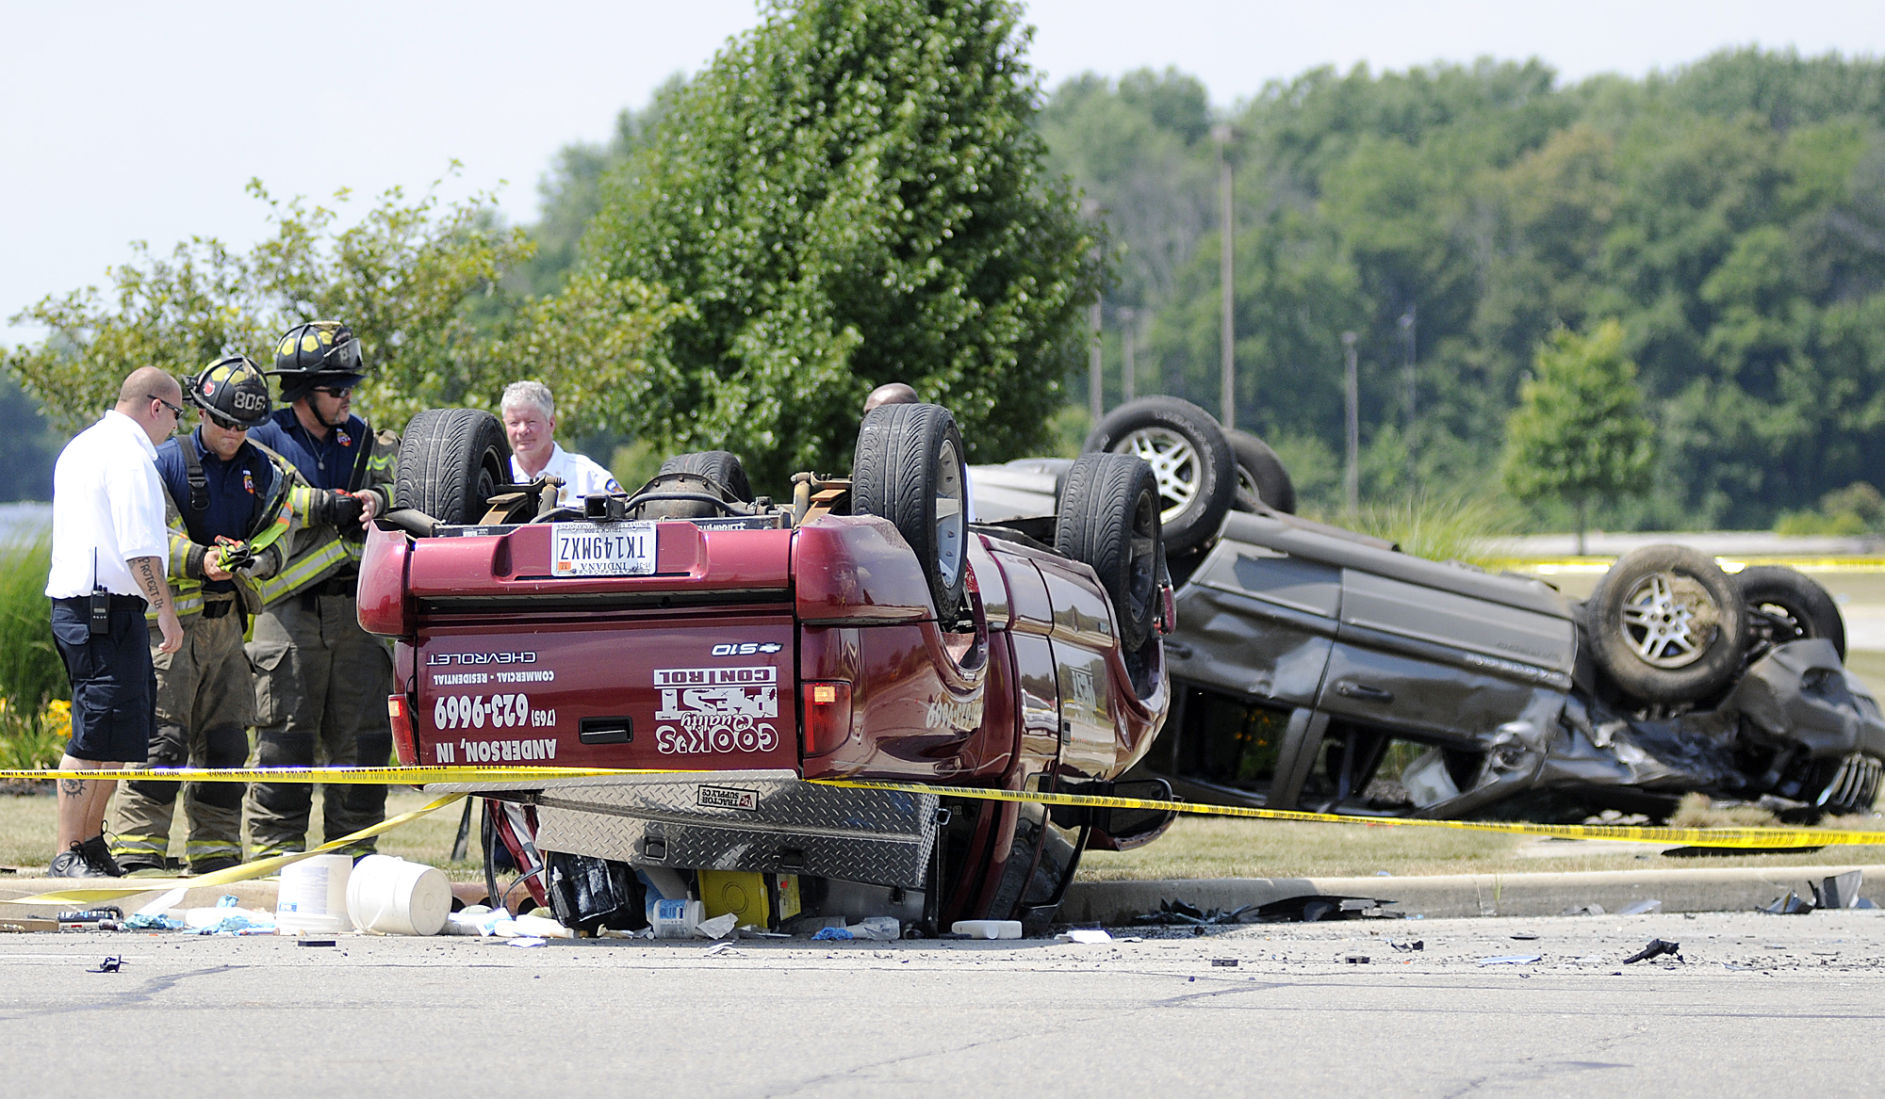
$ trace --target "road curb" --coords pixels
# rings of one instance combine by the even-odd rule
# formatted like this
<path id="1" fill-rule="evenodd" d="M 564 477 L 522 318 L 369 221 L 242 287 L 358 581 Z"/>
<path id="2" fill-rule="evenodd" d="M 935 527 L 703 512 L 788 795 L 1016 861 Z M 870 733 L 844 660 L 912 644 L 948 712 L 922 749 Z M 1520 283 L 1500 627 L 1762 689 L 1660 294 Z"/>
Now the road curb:
<path id="1" fill-rule="evenodd" d="M 1120 882 L 1075 882 L 1068 890 L 1057 919 L 1072 923 L 1098 923 L 1111 926 L 1131 925 L 1142 914 L 1158 912 L 1162 901 L 1182 901 L 1200 909 L 1230 910 L 1304 896 L 1361 897 L 1394 902 L 1387 910 L 1409 917 L 1556 916 L 1593 904 L 1612 914 L 1642 901 L 1657 901 L 1664 913 L 1749 911 L 1764 908 L 1792 892 L 1811 902 L 1811 883 L 1854 869 L 1864 872 L 1860 895 L 1885 908 L 1885 865 L 1829 864 L 1823 866 L 1402 877 L 1243 879 L 1190 879 Z"/>

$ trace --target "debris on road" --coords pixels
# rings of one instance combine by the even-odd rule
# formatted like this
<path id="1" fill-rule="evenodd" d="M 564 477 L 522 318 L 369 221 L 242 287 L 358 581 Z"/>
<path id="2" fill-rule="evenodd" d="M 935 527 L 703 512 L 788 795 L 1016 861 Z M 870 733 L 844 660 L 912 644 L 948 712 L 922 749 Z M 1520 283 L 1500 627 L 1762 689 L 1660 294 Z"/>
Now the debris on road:
<path id="1" fill-rule="evenodd" d="M 1642 950 L 1625 959 L 1623 964 L 1630 964 L 1666 955 L 1672 956 L 1679 962 L 1685 962 L 1680 953 L 1680 944 L 1656 938 L 1651 940 Z"/>

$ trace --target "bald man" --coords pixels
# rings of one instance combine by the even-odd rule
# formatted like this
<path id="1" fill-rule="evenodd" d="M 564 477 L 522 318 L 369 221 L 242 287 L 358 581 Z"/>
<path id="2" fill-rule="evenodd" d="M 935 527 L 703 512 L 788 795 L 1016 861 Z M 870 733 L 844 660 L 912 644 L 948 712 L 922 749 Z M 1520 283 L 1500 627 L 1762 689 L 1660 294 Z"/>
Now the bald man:
<path id="1" fill-rule="evenodd" d="M 51 629 L 72 687 L 71 736 L 60 765 L 63 771 L 104 771 L 146 761 L 155 726 L 155 676 L 146 618 L 147 607 L 155 612 L 164 654 L 178 651 L 184 635 L 166 581 L 168 545 L 163 488 L 154 464 L 155 446 L 176 431 L 183 413 L 181 388 L 175 378 L 155 366 L 136 369 L 123 382 L 115 406 L 65 447 L 55 464 L 52 513 L 51 564 L 45 593 L 51 600 Z M 103 837 L 104 815 L 115 781 L 61 777 L 57 786 L 57 842 L 49 873 L 56 877 L 115 877 L 121 874 Z"/>

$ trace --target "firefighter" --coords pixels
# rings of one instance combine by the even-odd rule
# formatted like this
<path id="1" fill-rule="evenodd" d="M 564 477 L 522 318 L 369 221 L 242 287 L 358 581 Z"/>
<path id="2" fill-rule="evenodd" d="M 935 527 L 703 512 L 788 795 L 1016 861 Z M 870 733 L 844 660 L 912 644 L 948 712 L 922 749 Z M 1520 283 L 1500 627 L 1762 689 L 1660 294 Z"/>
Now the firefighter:
<path id="1" fill-rule="evenodd" d="M 253 723 L 254 695 L 243 639 L 247 613 L 260 605 L 252 583 L 277 571 L 282 555 L 276 543 L 288 527 L 292 471 L 247 439 L 248 430 L 266 421 L 270 410 L 269 388 L 260 368 L 246 357 L 234 356 L 213 361 L 184 386 L 184 399 L 199 410 L 201 422 L 189 436 L 171 438 L 157 449 L 155 464 L 163 486 L 169 538 L 167 576 L 184 633 L 182 648 L 163 653 L 153 616 L 150 641 L 157 679 L 156 729 L 147 758 L 150 766 L 240 767 L 248 752 L 247 727 Z M 148 780 L 130 781 L 118 792 L 115 855 L 124 872 L 170 869 L 169 843 L 179 783 Z M 183 855 L 192 873 L 209 873 L 242 862 L 242 786 L 231 783 L 192 783 L 183 791 L 188 828 Z"/>
<path id="2" fill-rule="evenodd" d="M 281 571 L 259 586 L 264 602 L 247 649 L 255 674 L 257 737 L 253 765 L 261 768 L 310 766 L 314 764 L 383 766 L 389 762 L 392 741 L 385 700 L 392 691 L 392 667 L 387 647 L 358 626 L 356 601 L 358 566 L 368 522 L 389 509 L 398 439 L 391 433 L 375 434 L 367 421 L 351 412 L 352 394 L 365 377 L 360 343 L 347 325 L 327 319 L 294 326 L 277 343 L 274 370 L 283 404 L 250 438 L 285 457 L 305 483 L 291 500 L 297 517 Z M 252 783 L 245 806 L 252 858 L 306 850 L 312 795 L 308 783 Z M 379 785 L 329 785 L 322 790 L 325 839 L 331 841 L 384 820 L 385 788 Z M 371 854 L 375 841 L 370 837 L 347 847 L 347 854 Z"/>

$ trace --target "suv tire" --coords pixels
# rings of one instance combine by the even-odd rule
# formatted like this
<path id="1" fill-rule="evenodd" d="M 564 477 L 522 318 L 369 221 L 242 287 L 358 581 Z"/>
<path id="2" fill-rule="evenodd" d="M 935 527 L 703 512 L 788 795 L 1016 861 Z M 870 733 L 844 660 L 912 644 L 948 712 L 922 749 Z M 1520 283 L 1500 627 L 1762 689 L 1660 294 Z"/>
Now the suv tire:
<path id="1" fill-rule="evenodd" d="M 1123 649 L 1130 652 L 1142 647 L 1152 633 L 1160 611 L 1160 500 L 1157 481 L 1150 467 L 1138 458 L 1116 453 L 1090 453 L 1081 455 L 1067 471 L 1057 509 L 1054 549 L 1093 568 L 1113 606 Z"/>
<path id="2" fill-rule="evenodd" d="M 1624 554 L 1601 579 L 1585 605 L 1585 627 L 1595 661 L 1624 694 L 1647 704 L 1675 704 L 1696 701 L 1725 686 L 1738 670 L 1747 647 L 1750 616 L 1739 592 L 1711 557 L 1691 548 L 1670 543 L 1642 547 Z"/>
<path id="3" fill-rule="evenodd" d="M 1086 439 L 1082 450 L 1120 453 L 1140 457 L 1152 467 L 1162 502 L 1162 527 L 1167 551 L 1175 557 L 1202 546 L 1215 536 L 1235 498 L 1237 464 L 1229 443 L 1215 419 L 1198 406 L 1176 397 L 1158 396 L 1127 402 L 1102 418 Z"/>

